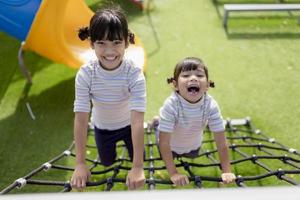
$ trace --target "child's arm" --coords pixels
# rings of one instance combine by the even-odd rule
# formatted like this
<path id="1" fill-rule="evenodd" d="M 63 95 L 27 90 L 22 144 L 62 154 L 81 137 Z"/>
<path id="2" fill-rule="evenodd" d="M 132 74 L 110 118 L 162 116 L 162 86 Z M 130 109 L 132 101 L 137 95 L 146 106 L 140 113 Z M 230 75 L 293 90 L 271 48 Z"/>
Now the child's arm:
<path id="1" fill-rule="evenodd" d="M 159 144 L 161 155 L 165 163 L 167 169 L 170 176 L 171 181 L 177 186 L 183 186 L 188 184 L 189 182 L 189 180 L 187 176 L 179 173 L 178 172 L 175 165 L 173 160 L 173 156 L 170 147 L 170 133 L 168 133 L 160 132 L 159 137 Z"/>
<path id="2" fill-rule="evenodd" d="M 85 154 L 86 150 L 87 132 L 89 113 L 80 112 L 76 112 L 75 114 L 74 125 L 74 138 L 75 142 L 76 158 L 76 167 L 72 176 L 71 182 L 71 186 L 74 188 L 79 189 L 79 190 L 85 188 L 87 182 L 90 176 L 90 172 L 87 166 L 86 167 L 85 159 L 86 155 Z"/>
<path id="3" fill-rule="evenodd" d="M 144 129 L 143 125 L 144 121 L 144 113 L 142 112 L 138 112 L 133 110 L 132 112 L 131 110 L 131 128 L 132 132 L 133 154 L 133 165 L 127 176 L 126 183 L 129 189 L 137 189 L 143 186 L 145 182 L 145 178 L 143 166 L 144 144 Z"/>
<path id="4" fill-rule="evenodd" d="M 230 183 L 234 181 L 236 177 L 235 176 L 232 172 L 231 174 L 230 162 L 227 144 L 225 134 L 224 132 L 217 132 L 219 133 L 214 133 L 214 136 L 218 151 L 220 159 L 222 170 L 222 179 L 225 184 Z"/>

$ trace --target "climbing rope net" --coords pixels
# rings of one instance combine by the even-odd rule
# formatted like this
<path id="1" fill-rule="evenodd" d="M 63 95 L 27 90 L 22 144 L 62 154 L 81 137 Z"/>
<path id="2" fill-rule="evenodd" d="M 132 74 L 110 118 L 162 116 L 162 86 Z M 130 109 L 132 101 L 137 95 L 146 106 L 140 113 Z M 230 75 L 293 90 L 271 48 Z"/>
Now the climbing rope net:
<path id="1" fill-rule="evenodd" d="M 228 119 L 224 121 L 226 128 L 226 135 L 229 145 L 232 170 L 237 176 L 236 181 L 229 187 L 242 187 L 264 185 L 274 186 L 275 185 L 300 185 L 300 153 L 295 149 L 287 147 L 264 134 L 260 130 L 256 129 L 249 118 L 244 119 Z M 218 157 L 212 133 L 207 130 L 204 133 L 204 138 L 200 152 L 198 157 L 193 159 L 181 157 L 175 160 L 177 169 L 182 173 L 187 174 L 191 183 L 187 188 L 218 187 L 222 187 L 220 175 L 221 173 L 221 166 Z M 125 145 L 121 143 L 117 145 L 118 157 L 115 162 L 111 167 L 103 167 L 97 156 L 97 149 L 94 143 L 93 132 L 91 128 L 88 133 L 87 155 L 86 162 L 88 163 L 92 176 L 87 185 L 87 190 L 102 190 L 106 191 L 115 190 L 119 190 L 121 184 L 125 190 L 126 174 L 131 168 L 132 163 L 128 156 Z M 1 191 L 0 194 L 6 194 L 14 190 L 22 188 L 27 185 L 54 186 L 61 192 L 68 192 L 72 190 L 69 182 L 70 176 L 65 180 L 49 180 L 38 178 L 43 177 L 50 178 L 46 174 L 52 171 L 52 173 L 58 173 L 57 170 L 72 173 L 75 164 L 74 141 L 70 147 L 59 155 L 35 169 L 25 176 L 16 180 L 10 185 Z M 158 152 L 158 148 L 155 136 L 157 129 L 145 123 L 145 152 L 144 167 L 146 178 L 146 183 L 144 188 L 150 190 L 174 187 L 169 179 L 165 166 Z M 65 159 L 70 160 L 74 160 L 67 163 Z M 94 155 L 95 159 L 91 158 Z"/>

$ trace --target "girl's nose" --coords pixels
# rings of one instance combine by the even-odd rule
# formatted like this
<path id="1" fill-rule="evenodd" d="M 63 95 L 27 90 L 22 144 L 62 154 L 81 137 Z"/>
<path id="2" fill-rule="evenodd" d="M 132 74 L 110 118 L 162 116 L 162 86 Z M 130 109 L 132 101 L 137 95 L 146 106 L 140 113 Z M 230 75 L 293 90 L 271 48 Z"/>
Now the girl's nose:
<path id="1" fill-rule="evenodd" d="M 198 79 L 196 75 L 191 75 L 190 78 L 191 81 L 197 81 Z"/>
<path id="2" fill-rule="evenodd" d="M 113 53 L 114 52 L 113 48 L 109 47 L 105 48 L 105 53 L 108 54 Z"/>
<path id="3" fill-rule="evenodd" d="M 113 53 L 114 51 L 114 47 L 113 46 L 109 44 L 109 45 L 106 46 L 104 50 L 106 54 L 107 53 L 110 54 L 108 53 Z"/>

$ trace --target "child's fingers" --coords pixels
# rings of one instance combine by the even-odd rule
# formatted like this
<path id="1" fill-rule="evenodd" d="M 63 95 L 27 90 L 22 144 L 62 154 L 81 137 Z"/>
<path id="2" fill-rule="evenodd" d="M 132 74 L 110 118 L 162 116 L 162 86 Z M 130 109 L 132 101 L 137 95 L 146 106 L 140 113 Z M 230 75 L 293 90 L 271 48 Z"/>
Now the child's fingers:
<path id="1" fill-rule="evenodd" d="M 173 182 L 173 186 L 177 187 L 175 186 L 181 186 L 180 179 L 173 179 L 172 182 Z"/>
<path id="2" fill-rule="evenodd" d="M 189 184 L 189 180 L 187 176 L 186 175 L 182 175 L 178 174 L 176 175 L 171 177 L 171 180 L 175 186 L 184 186 L 188 184 Z"/>
<path id="3" fill-rule="evenodd" d="M 189 180 L 187 176 L 185 176 L 185 185 L 189 184 Z"/>
<path id="4" fill-rule="evenodd" d="M 126 184 L 128 188 L 130 185 L 130 181 L 128 177 L 126 179 Z"/>
<path id="5" fill-rule="evenodd" d="M 85 187 L 85 180 L 83 179 L 79 179 L 77 183 L 77 189 L 80 191 L 84 189 Z"/>
<path id="6" fill-rule="evenodd" d="M 137 189 L 136 182 L 135 181 L 130 179 L 131 178 L 127 178 L 126 184 L 129 190 L 133 190 Z"/>
<path id="7" fill-rule="evenodd" d="M 221 177 L 222 177 L 222 180 L 224 184 L 228 184 L 232 182 L 236 179 L 235 175 L 232 173 L 223 173 Z"/>
<path id="8" fill-rule="evenodd" d="M 72 188 L 75 188 L 76 184 L 76 179 L 72 178 L 70 184 Z"/>
<path id="9" fill-rule="evenodd" d="M 85 187 L 85 181 L 84 181 L 80 179 L 73 179 L 71 182 L 71 187 L 80 191 Z"/>
<path id="10" fill-rule="evenodd" d="M 177 180 L 175 180 L 175 185 L 178 186 L 184 186 L 188 184 L 189 183 L 189 179 L 188 181 L 187 177 L 182 177 Z"/>
<path id="11" fill-rule="evenodd" d="M 81 187 L 82 189 L 86 187 L 86 180 L 82 179 L 81 182 Z"/>
<path id="12" fill-rule="evenodd" d="M 181 178 L 180 182 L 180 186 L 182 186 L 186 185 L 186 182 L 184 178 Z"/>
<path id="13" fill-rule="evenodd" d="M 79 180 L 77 178 L 73 178 L 75 179 L 72 179 L 71 183 L 71 187 L 75 189 L 78 189 L 79 184 Z"/>
<path id="14" fill-rule="evenodd" d="M 223 182 L 225 184 L 229 184 L 230 182 L 230 180 L 226 179 L 224 179 Z"/>
<path id="15" fill-rule="evenodd" d="M 229 182 L 228 177 L 227 176 L 223 176 L 222 179 L 222 183 L 224 184 L 228 184 Z"/>

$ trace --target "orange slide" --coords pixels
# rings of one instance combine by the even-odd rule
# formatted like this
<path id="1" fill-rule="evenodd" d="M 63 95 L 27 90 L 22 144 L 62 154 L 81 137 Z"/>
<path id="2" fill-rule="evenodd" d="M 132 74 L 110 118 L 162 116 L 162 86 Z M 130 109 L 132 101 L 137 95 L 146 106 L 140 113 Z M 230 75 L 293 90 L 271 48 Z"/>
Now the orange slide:
<path id="1" fill-rule="evenodd" d="M 94 14 L 85 3 L 84 0 L 43 0 L 33 22 L 25 42 L 23 46 L 23 50 L 31 50 L 42 56 L 43 56 L 55 62 L 64 64 L 74 68 L 78 68 L 85 62 L 95 56 L 87 41 L 82 41 L 78 38 L 77 34 L 80 27 L 88 26 L 90 19 Z M 136 37 L 136 44 L 129 46 L 126 51 L 125 56 L 133 59 L 139 67 L 143 68 L 145 73 L 145 54 L 144 49 L 138 37 Z"/>

